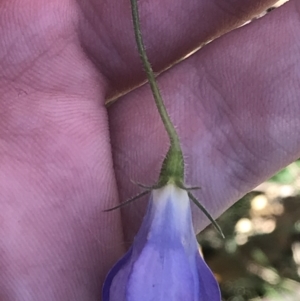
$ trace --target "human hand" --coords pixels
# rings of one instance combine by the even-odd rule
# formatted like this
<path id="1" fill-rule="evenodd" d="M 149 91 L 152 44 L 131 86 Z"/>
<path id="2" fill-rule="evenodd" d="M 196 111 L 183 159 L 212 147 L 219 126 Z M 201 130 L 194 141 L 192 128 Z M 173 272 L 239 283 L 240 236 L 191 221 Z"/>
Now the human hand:
<path id="1" fill-rule="evenodd" d="M 149 87 L 143 86 L 118 99 L 108 110 L 104 107 L 105 100 L 142 83 L 145 78 L 135 46 L 131 21 L 129 1 L 36 1 L 30 0 L 22 1 L 22 6 L 15 0 L 7 0 L 0 3 L 0 93 L 1 97 L 0 138 L 1 165 L 0 188 L 0 241 L 0 300 L 81 300 L 92 301 L 100 299 L 101 286 L 107 271 L 125 250 L 125 242 L 131 241 L 143 215 L 146 201 L 137 202 L 122 210 L 109 213 L 102 212 L 139 192 L 130 180 L 152 185 L 157 179 L 163 157 L 168 147 L 168 141 L 153 102 Z M 161 75 L 159 81 L 163 97 L 181 138 L 187 164 L 187 184 L 202 186 L 197 196 L 214 216 L 218 216 L 242 195 L 298 157 L 300 152 L 299 115 L 299 56 L 297 34 L 299 5 L 295 0 L 268 15 L 213 42 L 191 57 Z M 158 73 L 200 44 L 237 26 L 276 1 L 226 1 L 173 1 L 140 1 L 142 28 L 149 58 Z M 194 213 L 196 230 L 202 229 L 208 222 L 196 208 Z"/>

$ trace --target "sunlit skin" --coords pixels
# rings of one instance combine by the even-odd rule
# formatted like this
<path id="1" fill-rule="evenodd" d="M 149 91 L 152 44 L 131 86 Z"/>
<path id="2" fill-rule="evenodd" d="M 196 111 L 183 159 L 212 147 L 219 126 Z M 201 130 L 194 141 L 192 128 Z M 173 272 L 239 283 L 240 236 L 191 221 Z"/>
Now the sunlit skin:
<path id="1" fill-rule="evenodd" d="M 156 110 L 149 87 L 145 86 L 128 93 L 107 109 L 104 101 L 143 83 L 145 78 L 135 46 L 130 13 L 129 1 L 69 0 L 1 0 L 0 5 L 0 253 L 0 299 L 6 301 L 19 300 L 100 301 L 102 282 L 109 269 L 125 251 L 139 227 L 146 205 L 146 198 L 123 209 L 108 213 L 103 210 L 114 206 L 141 191 L 131 180 L 150 185 L 157 180 L 164 154 L 168 148 L 168 140 Z M 208 45 L 191 57 L 161 75 L 158 79 L 166 105 L 180 135 L 187 166 L 186 184 L 203 187 L 195 193 L 215 218 L 248 191 L 300 156 L 300 102 L 299 1 L 294 0 L 263 18 L 228 34 Z M 148 55 L 157 73 L 202 43 L 230 30 L 277 1 L 152 0 L 140 2 L 142 28 Z M 209 222 L 198 209 L 194 208 L 195 228 L 198 232 Z"/>

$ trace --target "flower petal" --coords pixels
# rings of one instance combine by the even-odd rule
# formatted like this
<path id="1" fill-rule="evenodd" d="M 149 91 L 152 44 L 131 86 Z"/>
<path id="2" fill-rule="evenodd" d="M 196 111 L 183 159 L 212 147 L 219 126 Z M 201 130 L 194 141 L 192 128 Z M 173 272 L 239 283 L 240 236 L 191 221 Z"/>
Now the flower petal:
<path id="1" fill-rule="evenodd" d="M 217 301 L 221 301 L 218 285 L 213 275 L 200 255 L 193 228 L 190 209 L 190 204 L 187 192 L 172 185 L 168 185 L 160 189 L 154 190 L 151 196 L 146 216 L 130 250 L 126 254 L 113 268 L 108 275 L 103 290 L 103 301 L 183 301 Z"/>

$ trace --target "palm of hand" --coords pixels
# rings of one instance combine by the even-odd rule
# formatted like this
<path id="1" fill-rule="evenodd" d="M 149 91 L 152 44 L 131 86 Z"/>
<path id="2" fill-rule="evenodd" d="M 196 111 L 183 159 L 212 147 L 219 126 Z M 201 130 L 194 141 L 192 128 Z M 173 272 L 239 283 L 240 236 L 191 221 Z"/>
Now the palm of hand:
<path id="1" fill-rule="evenodd" d="M 142 83 L 144 76 L 135 47 L 130 18 L 129 1 L 101 3 L 97 1 L 38 1 L 28 0 L 22 9 L 12 0 L 0 5 L 1 35 L 0 54 L 1 62 L 0 79 L 1 111 L 0 126 L 1 176 L 0 180 L 1 254 L 0 296 L 5 300 L 98 300 L 104 275 L 112 264 L 125 250 L 124 241 L 130 241 L 142 217 L 145 202 L 137 203 L 123 210 L 110 213 L 101 212 L 137 192 L 137 187 L 130 183 L 131 179 L 147 184 L 155 183 L 168 143 L 147 86 L 136 89 L 121 98 L 107 110 L 104 105 L 105 100 Z M 243 194 L 277 170 L 299 156 L 300 148 L 298 127 L 300 108 L 296 90 L 299 80 L 296 29 L 297 24 L 296 0 L 290 4 L 247 27 L 237 30 L 205 47 L 200 52 L 164 73 L 159 80 L 163 96 L 181 137 L 187 163 L 187 183 L 203 186 L 198 197 L 214 215 L 218 215 Z M 222 7 L 210 1 L 179 1 L 146 2 L 141 5 L 141 16 L 147 51 L 156 71 L 160 71 L 202 42 L 231 29 L 255 12 L 260 11 L 259 1 L 247 1 Z M 201 230 L 206 224 L 206 219 L 196 211 L 196 227 Z"/>

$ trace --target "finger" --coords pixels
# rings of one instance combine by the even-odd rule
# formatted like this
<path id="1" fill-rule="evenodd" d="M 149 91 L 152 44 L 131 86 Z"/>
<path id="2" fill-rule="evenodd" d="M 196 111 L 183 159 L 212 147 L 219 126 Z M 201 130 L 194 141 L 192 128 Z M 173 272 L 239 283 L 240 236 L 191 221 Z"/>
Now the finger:
<path id="1" fill-rule="evenodd" d="M 27 92 L 43 92 L 62 91 L 68 94 L 84 95 L 84 87 L 90 83 L 90 72 L 97 80 L 97 87 L 101 86 L 101 92 L 105 93 L 105 87 L 104 80 L 96 71 L 81 49 L 75 29 L 75 24 L 78 23 L 77 8 L 74 4 L 56 0 L 48 1 L 41 1 L 25 0 L 24 7 L 20 7 L 17 1 L 5 1 L 0 4 L 0 11 L 1 17 L 0 22 L 1 46 L 0 51 L 1 67 L 1 81 L 7 81 L 9 86 L 7 88 L 21 91 L 23 94 L 22 85 L 27 89 Z M 60 69 L 66 64 L 71 67 L 64 70 Z M 87 72 L 85 66 L 90 65 L 88 73 Z M 11 85 L 16 81 L 18 85 Z"/>
<path id="2" fill-rule="evenodd" d="M 147 1 L 139 0 L 142 33 L 150 60 L 157 72 L 164 69 L 200 45 L 242 24 L 272 5 L 277 0 L 267 0 L 263 1 L 257 0 L 235 1 L 205 0 L 167 0 Z M 109 82 L 111 89 L 108 96 L 113 96 L 144 81 L 145 77 L 136 48 L 133 32 L 129 0 L 117 1 L 78 0 L 79 7 L 82 12 L 79 30 L 82 43 L 87 53 L 93 60 Z"/>
<path id="3" fill-rule="evenodd" d="M 290 3 L 266 16 L 213 42 L 185 61 L 179 64 L 159 77 L 159 85 L 171 116 L 178 130 L 186 159 L 187 176 L 186 180 L 188 185 L 198 185 L 203 188 L 195 193 L 208 210 L 216 217 L 243 195 L 300 155 L 299 54 L 299 2 L 290 0 Z M 115 165 L 120 197 L 124 199 L 136 193 L 136 188 L 129 180 L 136 180 L 149 186 L 157 180 L 163 157 L 168 147 L 168 141 L 152 99 L 149 87 L 145 85 L 119 101 L 111 107 L 109 112 Z M 143 215 L 145 202 L 137 202 L 122 211 L 128 238 L 132 238 Z M 197 210 L 195 223 L 197 231 L 204 228 L 208 221 Z"/>
<path id="4" fill-rule="evenodd" d="M 55 7 L 54 1 L 45 3 L 35 1 L 31 6 L 19 6 L 17 2 L 8 1 L 0 4 L 0 194 L 0 300 L 28 300 L 51 301 L 80 300 L 95 301 L 100 299 L 102 282 L 108 270 L 124 251 L 122 230 L 119 211 L 104 214 L 103 210 L 111 207 L 117 203 L 118 198 L 112 162 L 106 111 L 104 107 L 104 87 L 92 64 L 85 58 L 68 25 L 73 16 L 72 7 L 68 9 L 59 5 Z M 8 10 L 6 5 L 14 5 L 13 10 Z M 65 13 L 63 18 L 57 18 L 60 13 Z M 16 23 L 15 14 L 19 17 Z"/>

